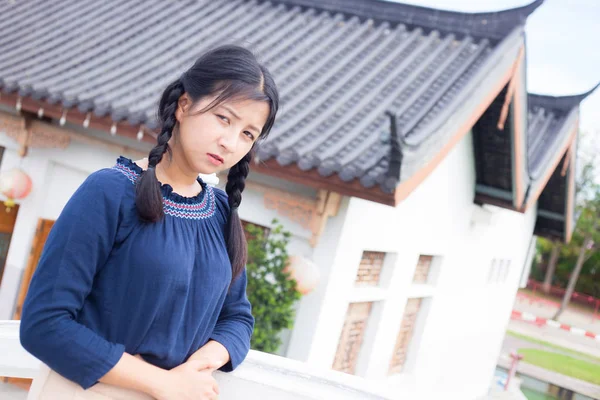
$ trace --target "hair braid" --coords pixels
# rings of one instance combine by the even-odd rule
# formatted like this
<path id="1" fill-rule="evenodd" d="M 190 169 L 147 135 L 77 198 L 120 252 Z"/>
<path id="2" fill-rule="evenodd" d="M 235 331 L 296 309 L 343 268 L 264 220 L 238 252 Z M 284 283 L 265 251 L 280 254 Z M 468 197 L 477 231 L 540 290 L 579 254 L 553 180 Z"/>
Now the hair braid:
<path id="1" fill-rule="evenodd" d="M 136 190 L 136 204 L 140 217 L 144 220 L 151 222 L 155 222 L 161 219 L 164 215 L 162 195 L 160 184 L 156 176 L 155 168 L 161 161 L 165 153 L 170 150 L 168 143 L 172 135 L 174 129 L 177 122 L 175 114 L 178 104 L 179 99 L 185 92 L 183 82 L 178 79 L 166 88 L 159 104 L 159 117 L 161 121 L 161 131 L 157 139 L 157 145 L 150 152 L 148 158 L 148 168 L 137 181 Z"/>
<path id="2" fill-rule="evenodd" d="M 241 194 L 245 188 L 245 181 L 249 172 L 250 163 L 253 157 L 252 151 L 245 156 L 239 162 L 230 168 L 227 179 L 226 190 L 228 197 L 229 206 L 232 211 L 238 208 L 241 203 L 242 198 Z"/>
<path id="3" fill-rule="evenodd" d="M 242 197 L 242 193 L 245 187 L 245 181 L 249 172 L 250 163 L 253 157 L 253 151 L 251 151 L 245 156 L 239 162 L 230 168 L 228 175 L 226 187 L 226 191 L 228 195 L 228 201 L 230 208 L 230 216 L 228 222 L 227 245 L 229 257 L 232 265 L 232 271 L 233 279 L 240 275 L 245 267 L 247 260 L 247 245 L 244 233 L 238 213 L 238 208 L 241 203 Z"/>

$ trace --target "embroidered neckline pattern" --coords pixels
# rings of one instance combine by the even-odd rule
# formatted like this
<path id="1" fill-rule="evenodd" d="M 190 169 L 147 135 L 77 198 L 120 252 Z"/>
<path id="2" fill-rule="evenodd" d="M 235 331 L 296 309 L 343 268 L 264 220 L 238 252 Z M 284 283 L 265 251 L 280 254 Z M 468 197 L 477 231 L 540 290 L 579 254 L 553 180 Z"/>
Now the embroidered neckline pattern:
<path id="1" fill-rule="evenodd" d="M 170 185 L 163 184 L 161 188 L 163 199 L 164 213 L 171 216 L 186 219 L 204 219 L 209 218 L 214 215 L 216 207 L 215 195 L 212 187 L 199 180 L 204 190 L 194 197 L 183 197 L 173 191 Z M 121 156 L 113 168 L 124 174 L 132 184 L 135 184 L 141 173 L 141 168 L 132 161 Z"/>

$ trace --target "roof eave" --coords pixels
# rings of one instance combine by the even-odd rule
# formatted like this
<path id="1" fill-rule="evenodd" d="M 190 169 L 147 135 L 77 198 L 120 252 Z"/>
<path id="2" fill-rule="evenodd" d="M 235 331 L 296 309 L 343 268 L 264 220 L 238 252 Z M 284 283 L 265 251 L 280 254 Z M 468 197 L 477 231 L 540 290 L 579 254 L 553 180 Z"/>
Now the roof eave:
<path id="1" fill-rule="evenodd" d="M 515 28 L 523 23 L 545 0 L 536 0 L 523 6 L 499 11 L 473 13 L 442 10 L 390 1 L 374 0 L 369 1 L 361 0 L 271 0 L 272 3 L 311 8 L 334 13 L 341 13 L 362 18 L 378 21 L 402 24 L 412 27 L 419 27 L 449 33 L 462 34 L 499 40 L 503 39 L 507 35 Z"/>
<path id="2" fill-rule="evenodd" d="M 525 199 L 526 193 L 529 182 L 528 170 L 527 137 L 527 126 L 528 96 L 526 88 L 526 66 L 524 50 L 520 55 L 519 62 L 514 78 L 515 89 L 511 105 L 512 109 L 511 134 L 512 177 L 513 198 L 512 206 L 516 209 L 522 208 Z"/>
<path id="3" fill-rule="evenodd" d="M 577 153 L 576 147 L 578 141 L 574 141 L 572 145 L 573 147 L 570 153 L 571 158 L 568 171 L 566 190 L 565 194 L 567 199 L 566 203 L 565 212 L 566 221 L 565 222 L 565 232 L 564 239 L 565 243 L 569 243 L 572 237 L 575 227 L 575 209 L 576 187 L 576 167 L 575 169 Z"/>
<path id="4" fill-rule="evenodd" d="M 533 105 L 545 108 L 556 108 L 567 111 L 579 106 L 579 104 L 600 87 L 600 83 L 598 83 L 589 90 L 584 93 L 566 96 L 554 96 L 530 93 L 529 98 L 532 104 Z"/>
<path id="5" fill-rule="evenodd" d="M 390 206 L 395 206 L 394 193 L 385 193 L 378 184 L 370 188 L 364 187 L 357 178 L 347 182 L 340 179 L 337 175 L 333 175 L 326 177 L 320 175 L 316 169 L 306 171 L 302 170 L 294 164 L 282 166 L 275 159 L 271 159 L 266 161 L 261 161 L 252 165 L 251 169 L 256 172 L 290 181 L 303 185 L 317 189 L 322 189 L 335 192 L 346 196 L 359 198 Z"/>
<path id="6" fill-rule="evenodd" d="M 52 118 L 58 121 L 63 120 L 70 123 L 76 124 L 80 124 L 90 129 L 95 129 L 109 133 L 113 132 L 118 135 L 148 143 L 156 144 L 156 137 L 154 133 L 146 129 L 141 124 L 131 125 L 126 121 L 114 122 L 110 115 L 99 117 L 90 113 L 83 112 L 77 108 L 66 108 L 59 104 L 52 104 L 44 100 L 37 100 L 30 96 L 21 97 L 16 91 L 9 93 L 3 93 L 0 97 L 0 103 L 18 111 L 22 110 L 34 114 L 38 114 L 42 109 L 44 116 Z M 139 135 L 141 131 L 144 135 Z"/>

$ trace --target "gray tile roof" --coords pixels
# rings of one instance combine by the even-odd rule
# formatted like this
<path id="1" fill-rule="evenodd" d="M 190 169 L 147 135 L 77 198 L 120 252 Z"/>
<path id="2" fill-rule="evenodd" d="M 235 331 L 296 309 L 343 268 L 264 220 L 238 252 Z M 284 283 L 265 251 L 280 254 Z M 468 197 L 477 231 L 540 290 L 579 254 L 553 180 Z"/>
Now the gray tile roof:
<path id="1" fill-rule="evenodd" d="M 571 119 L 577 118 L 580 103 L 598 87 L 597 86 L 587 92 L 577 95 L 556 97 L 552 96 L 533 94 L 528 94 L 528 157 L 530 174 L 534 180 L 539 177 L 545 170 L 548 159 L 552 154 L 549 150 L 567 134 L 569 129 L 568 125 L 565 132 L 565 125 Z"/>
<path id="2" fill-rule="evenodd" d="M 574 179 L 575 155 L 567 152 L 553 170 L 552 155 L 556 158 L 557 149 L 563 147 L 568 140 L 573 129 L 578 129 L 577 123 L 580 103 L 600 85 L 597 86 L 585 93 L 577 95 L 556 97 L 552 96 L 532 94 L 528 95 L 528 120 L 529 124 L 528 133 L 528 164 L 533 188 L 539 188 L 541 184 L 545 185 L 538 200 L 538 208 L 535 229 L 535 234 L 553 239 L 564 240 L 570 237 L 575 224 L 567 225 L 567 218 L 575 222 L 575 201 L 568 201 L 575 198 L 575 184 L 570 184 L 569 180 Z M 568 156 L 572 158 L 568 161 L 568 169 L 563 171 Z M 551 172 L 550 178 L 546 184 L 543 179 Z"/>
<path id="3" fill-rule="evenodd" d="M 160 0 L 57 0 L 52 2 L 36 1 L 0 2 L 0 89 L 7 94 L 11 92 L 101 116 L 110 115 L 113 121 L 127 120 L 133 125 L 143 123 L 155 129 L 154 109 L 163 88 L 189 66 L 204 49 L 229 41 L 240 41 L 250 46 L 273 73 L 280 88 L 282 103 L 281 112 L 270 138 L 258 152 L 263 161 L 274 157 L 280 165 L 296 164 L 302 170 L 316 169 L 324 177 L 336 174 L 344 181 L 358 179 L 365 188 L 378 185 L 388 194 L 401 182 L 405 149 L 409 148 L 414 159 L 428 159 L 423 154 L 438 151 L 442 141 L 419 148 L 442 117 L 446 119 L 477 73 L 511 31 L 523 25 L 526 17 L 543 2 L 538 0 L 525 7 L 494 13 L 469 14 L 436 10 L 377 0 L 288 0 L 282 1 L 218 0 L 165 2 Z M 395 131 L 388 113 L 394 114 Z"/>

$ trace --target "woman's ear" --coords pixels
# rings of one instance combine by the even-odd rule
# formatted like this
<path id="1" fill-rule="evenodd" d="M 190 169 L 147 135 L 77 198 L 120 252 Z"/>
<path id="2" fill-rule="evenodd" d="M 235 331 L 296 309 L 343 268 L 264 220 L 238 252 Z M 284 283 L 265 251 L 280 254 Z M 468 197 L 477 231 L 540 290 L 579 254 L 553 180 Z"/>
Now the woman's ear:
<path id="1" fill-rule="evenodd" d="M 184 93 L 179 99 L 177 108 L 175 114 L 177 121 L 180 122 L 183 117 L 184 114 L 188 112 L 189 107 L 190 107 L 192 102 L 187 93 Z"/>

